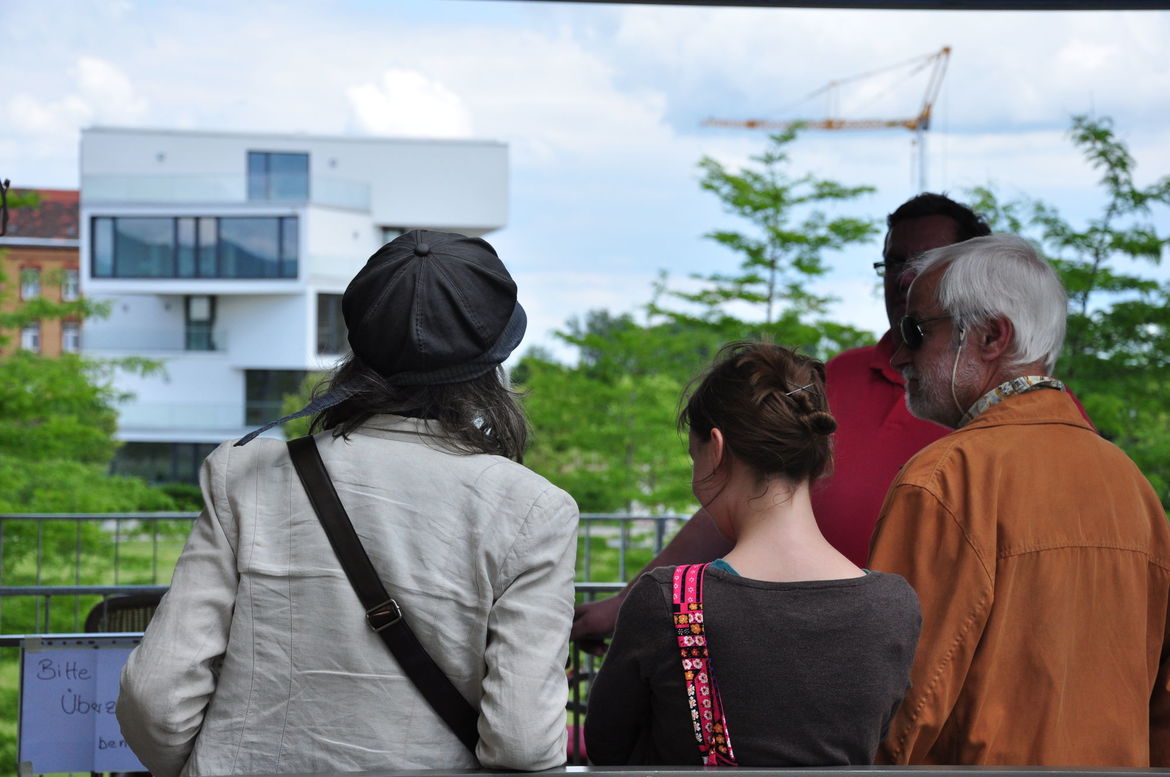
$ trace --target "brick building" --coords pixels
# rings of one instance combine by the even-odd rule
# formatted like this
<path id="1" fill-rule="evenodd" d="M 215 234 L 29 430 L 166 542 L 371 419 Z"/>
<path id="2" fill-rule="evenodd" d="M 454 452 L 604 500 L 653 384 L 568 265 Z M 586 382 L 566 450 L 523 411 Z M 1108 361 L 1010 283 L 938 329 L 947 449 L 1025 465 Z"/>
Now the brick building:
<path id="1" fill-rule="evenodd" d="M 44 298 L 54 302 L 76 300 L 80 294 L 79 271 L 79 192 L 75 190 L 37 189 L 40 201 L 36 207 L 10 209 L 7 233 L 0 238 L 0 270 L 3 274 L 0 303 L 5 310 L 13 310 L 33 299 Z M 0 346 L 0 356 L 21 348 L 50 356 L 80 351 L 80 321 L 48 319 L 29 323 L 18 331 L 5 331 L 8 341 Z M 8 196 L 26 194 L 29 190 L 11 189 Z"/>

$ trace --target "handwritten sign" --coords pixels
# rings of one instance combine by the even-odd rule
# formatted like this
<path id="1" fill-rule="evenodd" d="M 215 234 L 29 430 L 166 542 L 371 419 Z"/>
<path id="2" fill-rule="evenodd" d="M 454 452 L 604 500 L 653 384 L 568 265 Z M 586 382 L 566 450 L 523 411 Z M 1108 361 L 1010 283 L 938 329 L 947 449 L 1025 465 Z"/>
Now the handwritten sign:
<path id="1" fill-rule="evenodd" d="M 120 672 L 138 638 L 88 635 L 83 638 L 29 638 L 22 644 L 22 669 L 19 750 L 21 775 L 66 772 L 115 772 L 146 771 L 124 741 L 115 714 Z"/>

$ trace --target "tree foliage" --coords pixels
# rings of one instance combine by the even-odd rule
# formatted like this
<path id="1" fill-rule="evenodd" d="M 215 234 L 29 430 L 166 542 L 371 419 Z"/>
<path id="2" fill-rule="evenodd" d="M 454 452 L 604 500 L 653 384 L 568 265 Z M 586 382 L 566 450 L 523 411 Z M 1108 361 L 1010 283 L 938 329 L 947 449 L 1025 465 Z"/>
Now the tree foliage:
<path id="1" fill-rule="evenodd" d="M 599 309 L 571 322 L 560 336 L 582 354 L 576 366 L 563 365 L 542 354 L 529 352 L 513 372 L 513 380 L 525 393 L 525 407 L 535 430 L 526 463 L 574 496 L 582 510 L 589 512 L 634 511 L 662 512 L 684 509 L 692 504 L 685 440 L 678 435 L 675 422 L 679 398 L 688 379 L 707 361 L 720 344 L 717 334 L 707 326 L 690 327 L 677 321 L 642 327 L 629 315 L 615 316 Z"/>
<path id="2" fill-rule="evenodd" d="M 753 164 L 733 172 L 709 156 L 700 160 L 701 187 L 720 198 L 726 211 L 747 222 L 745 230 L 717 230 L 704 235 L 741 256 L 737 271 L 694 276 L 705 284 L 698 293 L 671 292 L 672 296 L 700 305 L 700 317 L 714 324 L 739 328 L 743 322 L 732 318 L 731 303 L 744 303 L 763 314 L 758 331 L 788 345 L 803 345 L 822 356 L 869 340 L 866 332 L 824 321 L 831 297 L 816 295 L 808 285 L 828 272 L 824 254 L 873 238 L 880 230 L 876 220 L 843 215 L 829 215 L 824 208 L 847 203 L 875 190 L 870 186 L 848 186 L 807 173 L 793 174 L 787 148 L 796 139 L 796 129 L 771 136 L 768 146 L 750 160 Z"/>
<path id="3" fill-rule="evenodd" d="M 172 500 L 136 479 L 107 476 L 106 472 L 118 445 L 113 436 L 117 420 L 115 404 L 122 397 L 109 383 L 114 365 L 90 361 L 72 353 L 50 358 L 22 350 L 0 360 L 0 478 L 6 487 L 0 490 L 0 511 L 38 512 L 43 511 L 100 512 L 109 510 L 168 509 Z M 119 361 L 118 368 L 130 366 Z M 78 484 L 67 488 L 66 482 Z"/>
<path id="4" fill-rule="evenodd" d="M 310 372 L 304 377 L 297 393 L 285 395 L 282 400 L 281 415 L 290 415 L 299 411 L 309 403 L 312 397 L 312 393 L 319 383 L 327 377 L 328 373 L 318 372 Z M 286 438 L 291 440 L 308 434 L 313 417 L 310 415 L 290 420 L 281 427 Z"/>
<path id="5" fill-rule="evenodd" d="M 1150 276 L 1147 269 L 1160 264 L 1170 243 L 1166 217 L 1170 201 L 1170 175 L 1143 186 L 1135 181 L 1136 163 L 1125 142 L 1116 135 L 1110 118 L 1081 115 L 1073 117 L 1069 136 L 1091 166 L 1100 173 L 1101 211 L 1079 226 L 1068 220 L 1052 205 L 1028 197 L 1000 203 L 991 188 L 974 189 L 974 208 L 988 217 L 996 231 L 1010 231 L 1032 238 L 1056 267 L 1069 293 L 1068 335 L 1056 371 L 1078 395 L 1100 432 L 1123 448 L 1147 474 L 1166 506 L 1170 507 L 1170 297 L 1170 284 Z"/>

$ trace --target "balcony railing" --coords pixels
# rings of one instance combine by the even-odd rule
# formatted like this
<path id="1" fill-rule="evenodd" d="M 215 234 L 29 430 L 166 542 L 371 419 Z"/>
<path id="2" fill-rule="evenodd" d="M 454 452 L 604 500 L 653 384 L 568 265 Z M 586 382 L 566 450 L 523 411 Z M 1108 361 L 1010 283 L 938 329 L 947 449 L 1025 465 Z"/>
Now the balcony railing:
<path id="1" fill-rule="evenodd" d="M 310 177 L 308 200 L 268 199 L 248 199 L 246 175 L 214 174 L 187 174 L 183 175 L 87 175 L 82 177 L 81 190 L 84 204 L 88 206 L 96 204 L 266 204 L 309 203 L 360 211 L 370 211 L 370 192 L 368 184 L 358 181 L 320 177 Z"/>
<path id="2" fill-rule="evenodd" d="M 195 431 L 220 430 L 239 431 L 244 425 L 244 407 L 242 403 L 214 402 L 197 403 L 132 401 L 118 406 L 119 428 L 123 430 L 168 429 Z"/>
<path id="3" fill-rule="evenodd" d="M 176 328 L 126 327 L 106 326 L 99 322 L 81 329 L 81 343 L 83 351 L 126 351 L 135 353 L 150 352 L 225 352 L 228 347 L 229 330 L 221 327 L 210 330 L 200 325 L 189 326 L 184 329 Z"/>
<path id="4" fill-rule="evenodd" d="M 167 585 L 195 513 L 117 513 L 109 514 L 0 514 L 0 634 L 72 632 L 79 630 L 88 609 L 110 595 L 141 592 L 142 586 L 159 587 Z M 655 555 L 686 517 L 676 516 L 634 516 L 623 514 L 582 514 L 578 536 L 577 595 L 584 602 L 618 590 Z M 207 424 L 208 408 L 175 404 L 169 408 L 188 407 Z M 26 602 L 17 612 L 11 609 L 18 600 Z"/>

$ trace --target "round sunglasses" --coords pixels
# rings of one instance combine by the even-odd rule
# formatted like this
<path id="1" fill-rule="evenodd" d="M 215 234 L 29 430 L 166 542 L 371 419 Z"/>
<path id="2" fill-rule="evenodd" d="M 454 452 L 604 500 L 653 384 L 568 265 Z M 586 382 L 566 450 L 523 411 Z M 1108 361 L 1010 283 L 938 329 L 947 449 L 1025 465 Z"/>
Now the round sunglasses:
<path id="1" fill-rule="evenodd" d="M 903 343 L 907 349 L 912 351 L 920 348 L 924 342 L 925 333 L 921 325 L 934 321 L 953 318 L 949 315 L 938 316 L 919 319 L 911 315 L 904 315 L 899 322 L 899 329 Z"/>

